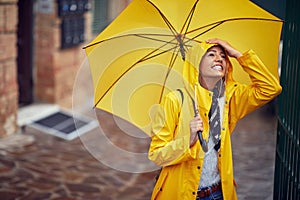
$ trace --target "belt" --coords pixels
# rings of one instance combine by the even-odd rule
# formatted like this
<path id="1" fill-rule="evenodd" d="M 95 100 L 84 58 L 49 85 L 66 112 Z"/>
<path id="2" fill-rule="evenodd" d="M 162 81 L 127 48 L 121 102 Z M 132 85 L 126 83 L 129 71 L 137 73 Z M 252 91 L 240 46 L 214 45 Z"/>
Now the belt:
<path id="1" fill-rule="evenodd" d="M 211 194 L 217 191 L 221 190 L 221 182 L 220 182 L 218 183 L 217 183 L 209 187 L 204 188 L 198 191 L 197 193 L 197 197 L 202 198 L 210 196 Z"/>

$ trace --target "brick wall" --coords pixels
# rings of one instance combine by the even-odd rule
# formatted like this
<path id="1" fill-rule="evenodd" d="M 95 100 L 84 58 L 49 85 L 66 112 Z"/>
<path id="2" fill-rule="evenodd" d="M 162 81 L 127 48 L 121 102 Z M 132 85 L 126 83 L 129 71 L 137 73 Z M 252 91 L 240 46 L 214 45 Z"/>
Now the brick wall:
<path id="1" fill-rule="evenodd" d="M 17 129 L 17 123 L 16 125 L 17 117 L 18 98 L 17 75 L 17 70 L 16 57 L 17 53 L 16 45 L 17 37 L 16 33 L 17 27 L 17 18 L 18 13 L 17 4 L 17 0 L 0 0 L 0 106 L 0 138 L 15 133 Z"/>
<path id="2" fill-rule="evenodd" d="M 73 87 L 76 75 L 79 68 L 84 59 L 84 52 L 83 48 L 84 44 L 72 48 L 64 49 L 60 49 L 60 32 L 61 20 L 58 15 L 56 1 L 54 1 L 54 8 L 52 13 L 42 13 L 36 12 L 35 17 L 35 53 L 34 57 L 35 75 L 34 79 L 35 81 L 35 96 L 38 101 L 57 104 L 63 107 L 70 108 L 72 105 L 72 97 Z M 89 40 L 90 26 L 90 13 L 85 14 L 86 20 L 86 31 L 87 41 Z"/>

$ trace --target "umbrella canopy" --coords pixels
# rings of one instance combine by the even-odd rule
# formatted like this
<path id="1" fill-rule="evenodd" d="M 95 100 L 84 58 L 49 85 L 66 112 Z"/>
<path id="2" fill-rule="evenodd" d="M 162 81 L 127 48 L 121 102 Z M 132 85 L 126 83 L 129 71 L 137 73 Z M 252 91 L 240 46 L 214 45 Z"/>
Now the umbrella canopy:
<path id="1" fill-rule="evenodd" d="M 94 88 L 95 107 L 107 111 L 132 123 L 148 134 L 150 133 L 151 112 L 155 106 L 160 103 L 162 97 L 170 91 L 183 86 L 181 74 L 186 51 L 196 43 L 211 38 L 219 38 L 225 40 L 242 52 L 251 49 L 255 51 L 274 75 L 278 78 L 278 49 L 282 25 L 282 21 L 251 2 L 247 0 L 230 0 L 217 2 L 208 0 L 133 0 L 130 4 L 118 17 L 85 48 L 90 65 Z M 231 60 L 234 66 L 234 80 L 247 84 L 250 80 L 248 76 L 242 69 L 235 60 Z"/>

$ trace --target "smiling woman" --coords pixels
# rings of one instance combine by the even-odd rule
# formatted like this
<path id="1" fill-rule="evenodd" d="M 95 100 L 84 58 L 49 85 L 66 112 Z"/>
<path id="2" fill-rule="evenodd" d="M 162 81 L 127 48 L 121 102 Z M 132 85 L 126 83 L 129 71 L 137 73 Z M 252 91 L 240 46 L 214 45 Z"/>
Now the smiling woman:
<path id="1" fill-rule="evenodd" d="M 164 168 L 153 192 L 153 199 L 196 199 L 201 173 L 205 166 L 209 169 L 203 160 L 206 153 L 197 141 L 196 131 L 189 132 L 190 123 L 194 116 L 193 102 L 197 103 L 200 117 L 195 121 L 202 119 L 203 131 L 203 139 L 209 143 L 209 150 L 218 162 L 223 195 L 225 199 L 235 199 L 235 192 L 230 139 L 230 135 L 237 121 L 257 107 L 266 103 L 277 95 L 281 89 L 278 83 L 277 63 L 278 45 L 282 21 L 247 0 L 236 1 L 232 0 L 218 2 L 218 6 L 211 0 L 179 0 L 175 1 L 167 0 L 133 0 L 123 12 L 89 44 L 85 48 L 89 62 L 94 86 L 94 106 L 124 119 L 141 129 L 152 138 L 149 153 L 149 158 Z M 220 129 L 216 141 L 221 139 L 219 147 L 214 148 L 215 139 L 209 139 L 210 125 L 218 114 L 210 113 L 212 105 L 216 80 L 220 80 L 222 76 L 218 75 L 218 79 L 214 79 L 209 89 L 199 83 L 199 67 L 200 59 L 208 49 L 216 45 L 221 45 L 227 50 L 227 55 L 233 58 L 226 65 L 225 82 L 219 81 L 220 91 L 216 94 L 220 113 Z M 224 42 L 211 40 L 205 43 L 205 39 L 220 37 L 234 45 L 236 49 L 245 52 L 243 56 Z M 218 62 L 209 66 L 214 73 L 225 69 L 225 64 Z M 152 111 L 153 107 L 160 108 L 152 118 Z M 201 130 L 201 122 L 198 121 L 195 130 Z M 194 62 L 190 59 L 191 53 L 196 53 Z M 215 189 L 220 190 L 220 184 L 216 181 Z M 263 63 L 253 51 L 257 52 L 268 68 Z M 201 186 L 210 185 L 205 181 L 201 181 Z M 183 99 L 177 89 L 181 88 L 183 92 Z M 215 153 L 213 149 L 219 150 L 216 158 Z M 153 128 L 145 129 L 145 124 Z M 236 75 L 233 74 L 233 67 Z M 203 192 L 198 195 L 202 196 Z"/>
<path id="2" fill-rule="evenodd" d="M 153 120 L 152 127 L 152 139 L 149 150 L 149 159 L 163 167 L 152 194 L 152 199 L 184 199 L 188 200 L 237 199 L 233 170 L 231 142 L 231 134 L 238 120 L 269 101 L 279 94 L 281 90 L 278 80 L 265 66 L 255 53 L 251 50 L 241 53 L 226 42 L 218 39 L 211 39 L 194 46 L 187 52 L 183 70 L 185 85 L 182 90 L 184 98 L 180 98 L 177 91 L 170 92 L 164 99 Z M 252 83 L 248 85 L 237 82 L 232 78 L 233 68 L 229 57 L 237 60 L 243 69 L 250 75 Z M 190 108 L 194 105 L 195 111 Z"/>

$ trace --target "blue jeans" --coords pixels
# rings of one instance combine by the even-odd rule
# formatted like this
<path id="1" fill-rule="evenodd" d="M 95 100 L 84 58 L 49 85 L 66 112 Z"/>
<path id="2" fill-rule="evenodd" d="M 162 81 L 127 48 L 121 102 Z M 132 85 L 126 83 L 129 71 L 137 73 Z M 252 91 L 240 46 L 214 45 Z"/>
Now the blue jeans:
<path id="1" fill-rule="evenodd" d="M 210 196 L 202 198 L 198 198 L 197 196 L 196 200 L 223 200 L 222 190 L 219 190 L 211 194 L 210 195 Z"/>

